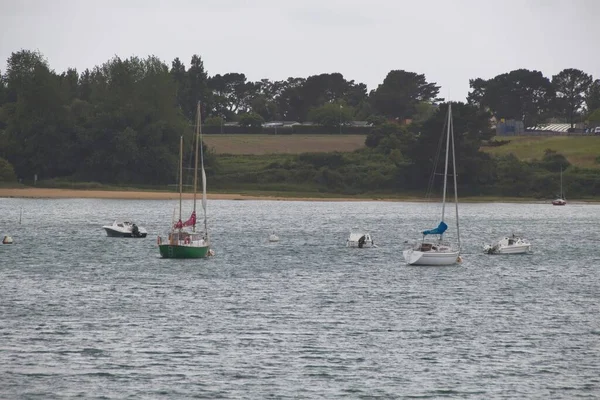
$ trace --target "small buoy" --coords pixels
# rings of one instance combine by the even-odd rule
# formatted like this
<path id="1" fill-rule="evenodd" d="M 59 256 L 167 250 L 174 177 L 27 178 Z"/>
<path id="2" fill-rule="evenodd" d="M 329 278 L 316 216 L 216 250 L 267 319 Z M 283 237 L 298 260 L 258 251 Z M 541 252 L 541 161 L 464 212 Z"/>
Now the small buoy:
<path id="1" fill-rule="evenodd" d="M 11 237 L 7 235 L 6 234 L 3 238 L 3 239 L 2 243 L 5 244 L 13 244 L 13 240 L 12 237 Z"/>

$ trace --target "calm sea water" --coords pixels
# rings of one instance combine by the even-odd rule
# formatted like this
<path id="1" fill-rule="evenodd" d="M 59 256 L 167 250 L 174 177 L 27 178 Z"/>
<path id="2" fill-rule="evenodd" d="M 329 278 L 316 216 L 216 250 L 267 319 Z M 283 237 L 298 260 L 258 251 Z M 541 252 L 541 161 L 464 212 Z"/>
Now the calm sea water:
<path id="1" fill-rule="evenodd" d="M 216 256 L 205 260 L 164 260 L 159 258 L 155 235 L 165 233 L 175 204 L 169 201 L 141 201 L 74 199 L 0 199 L 0 234 L 12 234 L 16 244 L 0 246 L 0 399 L 244 398 L 542 398 L 600 398 L 600 252 L 600 206 L 570 204 L 563 208 L 544 204 L 465 204 L 460 207 L 464 263 L 453 267 L 408 267 L 403 262 L 400 251 L 423 230 L 437 226 L 439 207 L 434 204 L 376 202 L 209 201 L 209 227 Z M 483 243 L 512 232 L 531 239 L 534 251 L 531 255 L 491 256 L 481 253 Z M 107 238 L 101 227 L 117 218 L 131 218 L 150 232 L 147 239 Z M 370 229 L 378 249 L 350 249 L 343 247 L 350 228 Z M 280 243 L 266 242 L 273 229 L 280 237 Z"/>

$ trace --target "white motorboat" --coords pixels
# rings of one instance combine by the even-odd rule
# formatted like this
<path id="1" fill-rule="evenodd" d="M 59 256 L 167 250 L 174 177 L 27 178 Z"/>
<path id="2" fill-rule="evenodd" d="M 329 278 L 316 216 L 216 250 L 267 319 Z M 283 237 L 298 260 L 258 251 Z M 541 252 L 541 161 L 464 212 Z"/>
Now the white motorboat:
<path id="1" fill-rule="evenodd" d="M 269 242 L 277 242 L 279 241 L 279 237 L 273 232 L 269 237 Z"/>
<path id="2" fill-rule="evenodd" d="M 112 225 L 107 225 L 103 227 L 109 237 L 123 237 L 144 238 L 147 236 L 147 232 L 145 228 L 137 226 L 135 223 L 128 221 L 114 221 Z"/>
<path id="3" fill-rule="evenodd" d="M 346 242 L 346 247 L 357 248 L 365 248 L 378 247 L 374 243 L 370 233 L 355 232 L 351 232 Z"/>
<path id="4" fill-rule="evenodd" d="M 13 240 L 11 236 L 7 235 L 6 235 L 3 237 L 2 244 L 13 244 Z"/>
<path id="5" fill-rule="evenodd" d="M 461 262 L 460 251 L 460 238 L 458 208 L 457 180 L 456 175 L 456 165 L 451 104 L 449 102 L 448 107 L 447 121 L 445 163 L 442 205 L 441 220 L 437 227 L 429 230 L 423 231 L 423 239 L 411 248 L 403 251 L 403 255 L 407 265 L 439 266 L 446 265 L 454 265 Z M 446 197 L 448 176 L 448 169 L 450 150 L 452 150 L 452 172 L 454 187 L 454 194 L 457 243 L 455 247 L 443 241 L 444 232 L 448 229 L 448 225 L 444 222 Z M 426 239 L 428 235 L 439 235 L 437 240 Z M 435 174 L 435 167 L 432 173 Z"/>
<path id="6" fill-rule="evenodd" d="M 512 237 L 506 237 L 502 238 L 495 243 L 489 244 L 484 245 L 483 249 L 484 253 L 489 254 L 523 254 L 531 251 L 531 243 L 526 239 L 513 235 Z"/>

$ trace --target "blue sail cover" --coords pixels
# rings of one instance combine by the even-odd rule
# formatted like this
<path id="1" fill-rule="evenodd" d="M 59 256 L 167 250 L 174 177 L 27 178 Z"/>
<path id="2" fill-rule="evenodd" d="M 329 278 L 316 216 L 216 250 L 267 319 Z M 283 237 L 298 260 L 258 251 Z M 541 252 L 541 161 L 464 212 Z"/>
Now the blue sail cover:
<path id="1" fill-rule="evenodd" d="M 441 221 L 437 228 L 429 230 L 423 231 L 423 235 L 434 235 L 438 234 L 440 235 L 442 234 L 446 231 L 448 227 L 446 223 L 442 221 Z"/>

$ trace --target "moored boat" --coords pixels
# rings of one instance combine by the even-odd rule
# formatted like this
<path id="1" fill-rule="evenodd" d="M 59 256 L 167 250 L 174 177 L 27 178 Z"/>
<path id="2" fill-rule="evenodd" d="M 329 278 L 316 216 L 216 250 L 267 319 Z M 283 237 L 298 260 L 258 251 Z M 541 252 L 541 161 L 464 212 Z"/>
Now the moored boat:
<path id="1" fill-rule="evenodd" d="M 417 242 L 413 247 L 403 251 L 403 255 L 407 265 L 438 266 L 453 265 L 462 261 L 460 254 L 460 238 L 458 208 L 457 179 L 456 174 L 456 164 L 454 144 L 454 137 L 451 106 L 449 102 L 448 107 L 447 121 L 445 162 L 443 190 L 442 195 L 442 204 L 441 220 L 436 228 L 428 230 L 422 232 L 423 237 L 421 241 Z M 444 222 L 448 174 L 448 169 L 450 153 L 450 148 L 452 151 L 452 172 L 454 187 L 454 195 L 456 226 L 456 234 L 457 242 L 455 247 L 443 240 L 443 236 L 449 226 Z M 431 240 L 427 236 L 438 236 L 437 240 Z M 435 174 L 435 167 L 432 173 Z"/>
<path id="2" fill-rule="evenodd" d="M 189 219 L 183 223 L 182 218 L 183 170 L 183 137 L 180 138 L 179 189 L 179 220 L 171 226 L 167 239 L 165 241 L 159 236 L 157 240 L 160 254 L 162 258 L 190 259 L 203 258 L 214 255 L 213 251 L 210 247 L 210 241 L 208 236 L 206 207 L 207 209 L 206 177 L 203 160 L 203 150 L 200 144 L 202 140 L 201 127 L 200 102 L 197 103 L 197 118 L 195 138 L 195 163 L 193 188 L 194 192 L 193 199 L 193 210 Z M 198 232 L 196 229 L 196 205 L 198 174 L 198 161 L 200 159 L 202 184 L 202 207 L 204 211 L 204 232 Z M 200 155 L 197 153 L 200 147 Z"/>
<path id="3" fill-rule="evenodd" d="M 526 239 L 513 235 L 510 237 L 504 237 L 500 239 L 494 243 L 484 245 L 483 249 L 484 253 L 489 254 L 522 254 L 527 253 L 531 251 L 531 243 Z"/>
<path id="4" fill-rule="evenodd" d="M 144 238 L 147 236 L 147 232 L 145 228 L 138 226 L 134 223 L 129 221 L 119 221 L 115 220 L 111 225 L 106 225 L 102 227 L 106 232 L 108 237 L 123 237 L 140 238 Z"/>
<path id="5" fill-rule="evenodd" d="M 366 233 L 360 232 L 350 232 L 349 236 L 346 242 L 346 247 L 357 248 L 365 248 L 376 247 L 371 236 L 367 231 Z"/>

